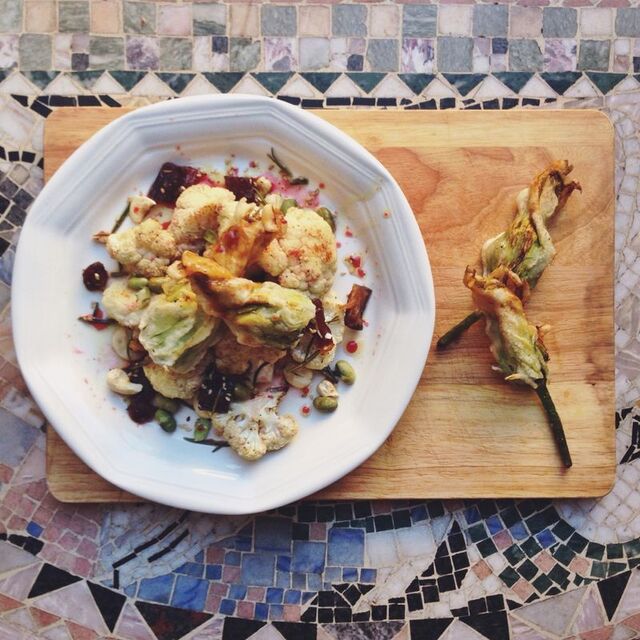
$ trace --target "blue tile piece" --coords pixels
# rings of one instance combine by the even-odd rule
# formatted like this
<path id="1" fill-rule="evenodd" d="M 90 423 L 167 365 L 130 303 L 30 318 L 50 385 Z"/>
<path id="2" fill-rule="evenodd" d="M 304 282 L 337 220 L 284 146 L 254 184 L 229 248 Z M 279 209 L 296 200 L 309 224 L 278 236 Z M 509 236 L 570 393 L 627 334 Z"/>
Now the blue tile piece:
<path id="1" fill-rule="evenodd" d="M 307 585 L 309 589 L 318 590 L 322 589 L 322 580 L 320 575 L 316 574 L 310 574 L 307 579 Z"/>
<path id="2" fill-rule="evenodd" d="M 220 580 L 222 576 L 222 565 L 206 565 L 205 577 L 209 580 Z"/>
<path id="3" fill-rule="evenodd" d="M 362 568 L 360 572 L 360 582 L 365 583 L 375 583 L 377 575 L 377 571 L 374 569 L 366 569 Z"/>
<path id="4" fill-rule="evenodd" d="M 278 571 L 289 572 L 291 571 L 291 556 L 278 556 L 276 564 Z"/>
<path id="5" fill-rule="evenodd" d="M 237 536 L 235 543 L 235 549 L 239 551 L 252 551 L 252 538 L 245 536 Z"/>
<path id="6" fill-rule="evenodd" d="M 174 577 L 171 573 L 153 578 L 141 579 L 137 596 L 142 599 L 160 603 L 168 604 L 169 602 L 174 581 Z"/>
<path id="7" fill-rule="evenodd" d="M 316 594 L 315 592 L 309 592 L 305 591 L 302 595 L 301 600 L 302 604 L 305 604 L 311 600 Z"/>
<path id="8" fill-rule="evenodd" d="M 274 575 L 275 557 L 271 554 L 260 553 L 258 554 L 245 554 L 242 561 L 242 582 L 247 585 L 266 586 L 271 586 L 273 583 Z"/>
<path id="9" fill-rule="evenodd" d="M 241 562 L 241 554 L 236 551 L 229 551 L 225 553 L 224 564 L 235 566 L 240 566 Z"/>
<path id="10" fill-rule="evenodd" d="M 269 587 L 271 588 L 267 588 L 266 595 L 266 602 L 269 604 L 281 604 L 283 600 L 284 590 L 280 588 Z"/>
<path id="11" fill-rule="evenodd" d="M 277 571 L 276 574 L 276 578 L 275 585 L 280 588 L 289 588 L 291 585 L 291 574 L 287 572 L 281 572 Z"/>
<path id="12" fill-rule="evenodd" d="M 324 577 L 325 581 L 332 582 L 332 583 L 339 582 L 342 578 L 342 571 L 340 567 L 326 567 L 324 573 Z"/>
<path id="13" fill-rule="evenodd" d="M 124 589 L 124 593 L 129 597 L 134 597 L 136 593 L 137 583 L 133 583 L 129 585 Z"/>
<path id="14" fill-rule="evenodd" d="M 331 528 L 328 533 L 328 563 L 332 565 L 351 565 L 362 566 L 364 559 L 364 531 L 360 529 Z"/>
<path id="15" fill-rule="evenodd" d="M 427 519 L 427 511 L 425 505 L 419 505 L 421 506 L 413 507 L 410 511 L 411 518 L 413 523 L 419 522 Z"/>
<path id="16" fill-rule="evenodd" d="M 204 561 L 204 551 L 201 551 L 197 553 L 194 559 L 194 562 L 202 564 Z"/>
<path id="17" fill-rule="evenodd" d="M 523 523 L 519 522 L 509 528 L 511 535 L 517 540 L 522 540 L 528 537 L 528 533 Z"/>
<path id="18" fill-rule="evenodd" d="M 179 567 L 175 569 L 175 573 L 183 574 L 201 578 L 203 574 L 203 570 L 204 568 L 202 564 L 188 562 Z"/>
<path id="19" fill-rule="evenodd" d="M 306 574 L 292 574 L 292 587 L 295 589 L 306 589 L 307 585 Z"/>
<path id="20" fill-rule="evenodd" d="M 283 552 L 289 553 L 291 549 L 292 523 L 290 519 L 270 517 L 258 517 L 255 522 L 255 546 L 256 550 Z"/>
<path id="21" fill-rule="evenodd" d="M 343 580 L 347 582 L 356 582 L 358 579 L 358 573 L 357 569 L 348 567 L 343 569 L 342 576 Z"/>
<path id="22" fill-rule="evenodd" d="M 42 534 L 43 528 L 35 522 L 32 521 L 27 525 L 26 529 L 29 534 L 37 538 Z"/>
<path id="23" fill-rule="evenodd" d="M 207 580 L 195 578 L 190 576 L 178 575 L 171 603 L 174 606 L 195 611 L 201 611 L 204 607 L 209 584 Z"/>
<path id="24" fill-rule="evenodd" d="M 543 548 L 547 548 L 555 544 L 556 540 L 555 536 L 553 534 L 549 529 L 546 529 L 536 535 L 536 539 Z"/>
<path id="25" fill-rule="evenodd" d="M 234 600 L 228 599 L 222 599 L 219 609 L 220 613 L 226 615 L 233 615 L 235 611 L 236 604 Z"/>
<path id="26" fill-rule="evenodd" d="M 480 520 L 481 517 L 478 508 L 474 506 L 464 511 L 465 518 L 468 524 L 472 524 Z"/>
<path id="27" fill-rule="evenodd" d="M 271 619 L 281 620 L 283 616 L 283 605 L 279 604 L 269 605 L 270 615 Z"/>
<path id="28" fill-rule="evenodd" d="M 489 530 L 492 535 L 497 533 L 503 529 L 504 527 L 500 519 L 497 515 L 487 518 L 486 523 Z"/>
<path id="29" fill-rule="evenodd" d="M 283 597 L 284 604 L 299 604 L 301 600 L 301 592 L 298 590 L 286 590 L 284 593 L 284 599 Z"/>
<path id="30" fill-rule="evenodd" d="M 0 409 L 0 463 L 3 463 L 12 468 L 17 468 L 24 458 L 38 436 L 41 432 L 37 429 L 32 427 L 4 409 Z"/>
<path id="31" fill-rule="evenodd" d="M 298 541 L 294 541 L 293 546 L 292 571 L 299 573 L 310 573 L 319 574 L 324 570 L 325 562 L 325 543 L 320 542 Z"/>
<path id="32" fill-rule="evenodd" d="M 243 600 L 246 596 L 247 590 L 246 586 L 234 584 L 230 586 L 229 590 L 228 597 L 234 600 Z"/>
<path id="33" fill-rule="evenodd" d="M 264 603 L 256 603 L 255 608 L 254 617 L 259 620 L 266 620 L 268 617 L 269 607 L 270 606 Z"/>

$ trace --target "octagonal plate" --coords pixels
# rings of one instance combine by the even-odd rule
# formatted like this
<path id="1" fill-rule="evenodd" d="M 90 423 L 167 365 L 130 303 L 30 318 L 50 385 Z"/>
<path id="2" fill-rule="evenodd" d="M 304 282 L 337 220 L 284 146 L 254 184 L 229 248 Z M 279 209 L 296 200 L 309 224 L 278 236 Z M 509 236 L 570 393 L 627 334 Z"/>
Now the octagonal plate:
<path id="1" fill-rule="evenodd" d="M 56 430 L 83 461 L 112 483 L 144 498 L 191 510 L 218 513 L 247 513 L 270 509 L 304 497 L 334 482 L 368 458 L 388 437 L 408 403 L 424 367 L 434 323 L 433 285 L 423 240 L 405 196 L 383 166 L 351 138 L 311 114 L 271 99 L 243 96 L 204 96 L 174 100 L 146 107 L 118 118 L 80 147 L 59 169 L 36 200 L 23 228 L 17 252 L 12 287 L 14 337 L 19 362 L 32 394 Z M 129 193 L 146 192 L 163 161 L 220 168 L 230 155 L 241 168 L 252 160 L 262 161 L 273 145 L 295 170 L 324 185 L 321 202 L 339 211 L 338 238 L 343 240 L 338 259 L 355 251 L 365 252 L 367 268 L 366 284 L 374 291 L 367 313 L 369 325 L 359 338 L 360 348 L 354 359 L 358 382 L 342 394 L 339 410 L 329 416 L 300 417 L 300 434 L 287 448 L 247 464 L 226 448 L 212 454 L 210 448 L 185 442 L 186 431 L 166 434 L 154 425 L 136 426 L 127 416 L 123 401 L 106 390 L 105 371 L 118 363 L 109 346 L 110 331 L 98 332 L 76 320 L 98 297 L 83 288 L 80 273 L 87 264 L 107 258 L 104 248 L 90 241 L 94 232 L 111 227 Z M 355 279 L 340 267 L 335 289 L 344 297 Z M 302 399 L 290 391 L 286 408 L 298 411 Z M 345 237 L 347 225 L 354 236 Z"/>

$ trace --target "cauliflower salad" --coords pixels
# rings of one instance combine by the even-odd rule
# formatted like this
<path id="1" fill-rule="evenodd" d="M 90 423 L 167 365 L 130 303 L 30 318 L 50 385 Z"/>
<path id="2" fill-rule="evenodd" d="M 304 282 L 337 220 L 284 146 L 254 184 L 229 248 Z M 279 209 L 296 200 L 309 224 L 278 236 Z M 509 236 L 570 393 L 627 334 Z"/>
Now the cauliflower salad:
<path id="1" fill-rule="evenodd" d="M 117 264 L 110 273 L 101 261 L 91 264 L 83 272 L 84 287 L 103 295 L 91 313 L 79 318 L 99 330 L 112 325 L 112 348 L 123 363 L 105 374 L 109 390 L 126 398 L 128 415 L 138 424 L 155 420 L 167 433 L 177 430 L 176 414 L 186 403 L 198 417 L 182 428 L 194 429 L 190 441 L 229 447 L 245 460 L 257 460 L 267 452 L 282 448 L 296 436 L 299 428 L 297 417 L 279 412 L 280 403 L 291 386 L 313 402 L 300 408 L 303 416 L 314 410 L 328 414 L 338 409 L 340 385 L 355 383 L 355 372 L 349 361 L 336 359 L 336 349 L 345 337 L 345 327 L 359 332 L 367 322 L 362 317 L 372 290 L 357 283 L 343 302 L 332 289 L 337 271 L 335 214 L 318 203 L 319 190 L 307 191 L 303 202 L 286 196 L 290 185 L 307 185 L 307 178 L 295 177 L 271 150 L 274 173 L 255 177 L 241 176 L 230 166 L 225 174 L 165 162 L 146 196 L 133 195 L 111 232 L 99 231 L 94 237 Z"/>

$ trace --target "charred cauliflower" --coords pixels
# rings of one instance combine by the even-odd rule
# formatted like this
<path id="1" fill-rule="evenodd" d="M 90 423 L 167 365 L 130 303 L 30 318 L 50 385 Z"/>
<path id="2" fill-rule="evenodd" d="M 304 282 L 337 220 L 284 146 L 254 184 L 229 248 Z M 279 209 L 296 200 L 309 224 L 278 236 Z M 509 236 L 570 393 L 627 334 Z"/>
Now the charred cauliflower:
<path id="1" fill-rule="evenodd" d="M 144 366 L 144 372 L 154 390 L 167 398 L 173 398 L 189 400 L 194 396 L 202 383 L 204 370 L 202 366 L 199 366 L 186 373 L 179 373 L 169 368 L 154 363 L 150 363 Z"/>
<path id="2" fill-rule="evenodd" d="M 107 237 L 106 246 L 111 257 L 121 264 L 124 270 L 141 276 L 150 277 L 162 276 L 165 272 L 167 267 L 178 255 L 176 243 L 173 236 L 168 231 L 164 230 L 159 222 L 153 219 L 146 219 L 138 225 L 126 230 L 111 234 Z"/>
<path id="3" fill-rule="evenodd" d="M 285 446 L 294 438 L 298 431 L 298 423 L 292 415 L 278 415 L 277 409 L 283 393 L 272 396 L 260 396 L 248 401 L 232 404 L 229 412 L 225 414 L 213 414 L 212 424 L 218 434 L 226 440 L 234 451 L 243 458 L 250 461 L 259 459 L 269 451 L 277 450 Z"/>
<path id="4" fill-rule="evenodd" d="M 102 302 L 107 315 L 122 325 L 128 327 L 138 327 L 144 311 L 148 304 L 151 296 L 148 288 L 144 288 L 140 290 L 134 290 L 128 287 L 126 281 L 118 280 L 106 288 L 103 294 Z"/>
<path id="5" fill-rule="evenodd" d="M 336 272 L 336 240 L 330 225 L 319 215 L 314 210 L 292 207 L 287 210 L 285 218 L 287 223 L 284 237 L 271 242 L 260 256 L 258 263 L 266 272 L 275 277 L 281 286 L 306 292 L 315 297 L 322 296 L 331 288 Z"/>

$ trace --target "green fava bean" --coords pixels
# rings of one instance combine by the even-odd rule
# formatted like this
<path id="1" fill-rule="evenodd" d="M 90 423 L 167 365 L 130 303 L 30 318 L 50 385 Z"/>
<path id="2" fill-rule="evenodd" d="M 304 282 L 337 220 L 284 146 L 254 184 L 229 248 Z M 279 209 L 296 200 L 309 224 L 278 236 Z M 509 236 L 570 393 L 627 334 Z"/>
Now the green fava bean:
<path id="1" fill-rule="evenodd" d="M 167 411 L 163 409 L 157 409 L 154 415 L 154 418 L 156 421 L 164 431 L 170 433 L 176 431 L 177 424 L 175 419 L 172 414 Z"/>
<path id="2" fill-rule="evenodd" d="M 252 391 L 250 387 L 243 383 L 239 382 L 234 385 L 233 392 L 233 400 L 239 402 L 245 401 L 251 399 L 252 395 Z"/>
<path id="3" fill-rule="evenodd" d="M 356 378 L 356 374 L 354 369 L 351 364 L 344 360 L 338 360 L 335 365 L 335 372 L 340 380 L 346 384 L 350 385 L 354 384 Z"/>
<path id="4" fill-rule="evenodd" d="M 299 206 L 296 200 L 292 198 L 288 198 L 282 201 L 281 210 L 283 214 L 287 214 L 286 213 L 290 208 Z"/>
<path id="5" fill-rule="evenodd" d="M 180 403 L 174 399 L 168 398 L 157 393 L 152 400 L 152 405 L 158 409 L 161 409 L 172 414 L 178 411 L 180 407 Z"/>
<path id="6" fill-rule="evenodd" d="M 206 439 L 211 429 L 212 425 L 210 420 L 202 418 L 198 418 L 196 422 L 194 427 L 193 438 L 195 442 L 200 442 Z"/>
<path id="7" fill-rule="evenodd" d="M 128 283 L 128 287 L 134 290 L 140 290 L 148 286 L 149 280 L 145 277 L 138 277 L 134 276 L 129 278 Z"/>
<path id="8" fill-rule="evenodd" d="M 321 217 L 328 223 L 331 228 L 331 230 L 335 233 L 336 228 L 334 216 L 332 212 L 328 208 L 324 207 L 320 207 L 315 212 Z"/>
<path id="9" fill-rule="evenodd" d="M 313 399 L 313 405 L 318 411 L 326 413 L 330 413 L 336 410 L 338 406 L 338 400 L 336 397 L 328 396 L 319 396 Z"/>

